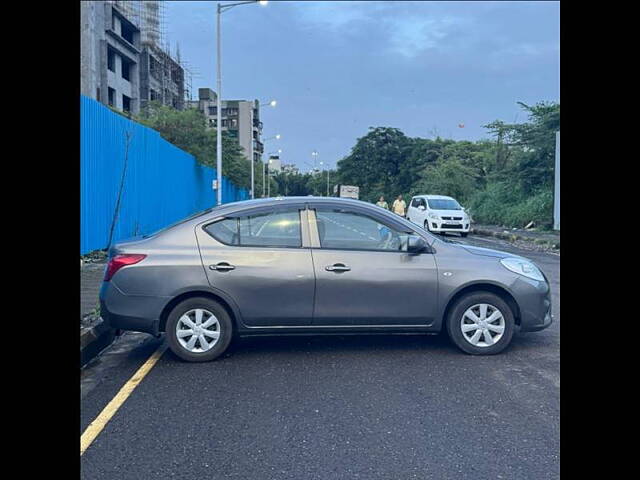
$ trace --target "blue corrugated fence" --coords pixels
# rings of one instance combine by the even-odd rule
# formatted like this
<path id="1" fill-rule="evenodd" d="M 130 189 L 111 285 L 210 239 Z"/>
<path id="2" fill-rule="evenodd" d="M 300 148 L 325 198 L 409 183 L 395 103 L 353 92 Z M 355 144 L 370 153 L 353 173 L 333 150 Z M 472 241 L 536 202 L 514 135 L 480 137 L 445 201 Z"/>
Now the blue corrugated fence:
<path id="1" fill-rule="evenodd" d="M 125 162 L 126 136 L 130 135 L 127 165 L 119 215 L 114 232 L 114 241 L 137 235 L 150 233 L 196 212 L 215 205 L 216 192 L 212 188 L 212 183 L 216 176 L 216 170 L 198 164 L 194 157 L 161 138 L 158 132 L 118 115 L 94 100 L 81 95 L 81 254 L 107 247 L 110 229 Z M 222 187 L 222 198 L 224 203 L 248 199 L 248 191 L 237 187 L 223 176 Z"/>

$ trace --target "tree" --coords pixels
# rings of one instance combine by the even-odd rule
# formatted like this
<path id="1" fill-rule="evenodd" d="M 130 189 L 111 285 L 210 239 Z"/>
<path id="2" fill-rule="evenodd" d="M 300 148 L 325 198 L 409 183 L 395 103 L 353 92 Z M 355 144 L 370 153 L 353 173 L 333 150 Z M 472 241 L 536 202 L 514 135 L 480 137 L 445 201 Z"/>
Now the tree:
<path id="1" fill-rule="evenodd" d="M 381 195 L 392 198 L 399 194 L 441 194 L 453 196 L 473 207 L 475 220 L 521 227 L 533 219 L 539 226 L 552 223 L 553 175 L 555 155 L 555 133 L 560 127 L 560 115 L 559 104 L 554 102 L 541 102 L 532 106 L 522 103 L 518 103 L 528 114 L 528 122 L 510 124 L 497 120 L 485 126 L 491 137 L 474 142 L 443 139 L 434 132 L 433 139 L 406 137 L 398 128 L 384 127 L 370 128 L 368 133 L 357 140 L 349 155 L 338 162 L 337 182 L 360 186 L 361 199 L 373 202 Z"/>
<path id="2" fill-rule="evenodd" d="M 388 127 L 370 127 L 369 132 L 365 136 L 358 139 L 350 154 L 338 162 L 338 171 L 343 182 L 359 186 L 361 199 L 371 201 L 380 195 L 393 196 L 406 191 L 409 186 L 406 175 L 403 175 L 403 167 L 411 151 L 412 143 L 399 129 Z"/>
<path id="3" fill-rule="evenodd" d="M 165 140 L 193 155 L 200 164 L 216 168 L 216 131 L 207 128 L 205 116 L 196 109 L 177 110 L 157 102 L 151 102 L 141 113 L 137 119 L 141 123 L 159 132 Z M 250 165 L 249 160 L 245 158 L 241 147 L 227 132 L 223 132 L 222 137 L 223 154 L 222 159 L 222 174 L 234 183 L 238 188 L 250 188 Z"/>

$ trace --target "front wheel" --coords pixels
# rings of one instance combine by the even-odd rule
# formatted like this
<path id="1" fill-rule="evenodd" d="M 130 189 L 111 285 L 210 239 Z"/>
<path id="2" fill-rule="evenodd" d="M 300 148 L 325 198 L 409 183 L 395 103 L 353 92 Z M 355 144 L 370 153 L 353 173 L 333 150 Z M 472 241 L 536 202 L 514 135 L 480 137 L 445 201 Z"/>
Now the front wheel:
<path id="1" fill-rule="evenodd" d="M 431 233 L 431 231 L 429 227 L 429 223 L 428 220 L 425 220 L 424 222 L 424 226 L 425 230 L 426 230 Z"/>
<path id="2" fill-rule="evenodd" d="M 477 355 L 488 355 L 500 353 L 510 344 L 515 330 L 515 323 L 513 311 L 502 298 L 490 292 L 473 292 L 458 299 L 451 309 L 446 322 L 449 336 L 456 346 L 468 354 Z"/>
<path id="3" fill-rule="evenodd" d="M 461 236 L 464 238 L 468 236 L 468 232 L 461 232 Z"/>
<path id="4" fill-rule="evenodd" d="M 173 353 L 182 359 L 191 362 L 204 362 L 213 360 L 222 354 L 227 348 L 232 338 L 233 330 L 233 324 L 230 317 L 225 308 L 218 303 L 210 299 L 202 297 L 194 297 L 186 300 L 178 304 L 169 315 L 166 326 L 166 334 L 169 346 Z"/>

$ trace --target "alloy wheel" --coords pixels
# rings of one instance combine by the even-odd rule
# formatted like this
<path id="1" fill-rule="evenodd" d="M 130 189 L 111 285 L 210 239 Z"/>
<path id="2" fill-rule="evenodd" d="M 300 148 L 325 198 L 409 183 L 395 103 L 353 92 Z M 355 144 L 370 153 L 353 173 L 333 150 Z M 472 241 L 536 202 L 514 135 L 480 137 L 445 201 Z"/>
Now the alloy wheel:
<path id="1" fill-rule="evenodd" d="M 209 351 L 218 342 L 221 333 L 219 321 L 214 314 L 205 309 L 198 308 L 190 310 L 181 316 L 176 324 L 176 336 L 181 346 L 191 353 L 203 353 Z"/>
<path id="2" fill-rule="evenodd" d="M 465 339 L 471 344 L 476 347 L 490 347 L 499 341 L 503 336 L 505 329 L 505 320 L 503 315 L 498 308 L 489 304 L 484 303 L 474 305 L 468 308 L 463 315 L 460 324 L 461 330 Z"/>

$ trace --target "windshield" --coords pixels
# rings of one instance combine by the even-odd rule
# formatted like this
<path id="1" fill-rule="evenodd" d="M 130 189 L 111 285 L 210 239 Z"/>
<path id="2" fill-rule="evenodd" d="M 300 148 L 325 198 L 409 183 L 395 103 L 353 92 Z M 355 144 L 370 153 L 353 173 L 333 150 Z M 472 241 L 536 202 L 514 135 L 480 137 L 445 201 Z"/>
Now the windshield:
<path id="1" fill-rule="evenodd" d="M 429 209 L 438 210 L 461 210 L 462 208 L 458 203 L 458 202 L 452 199 L 428 199 Z"/>

